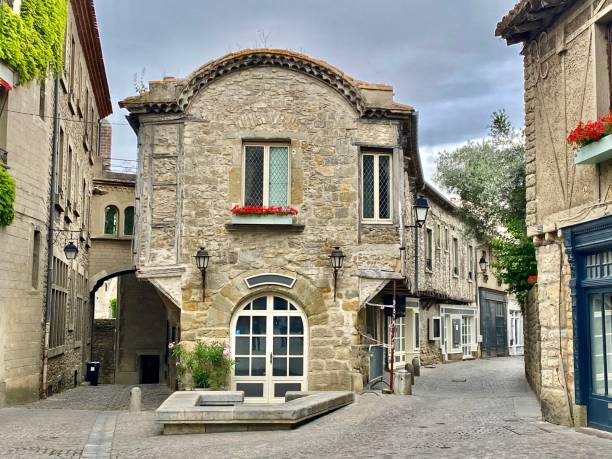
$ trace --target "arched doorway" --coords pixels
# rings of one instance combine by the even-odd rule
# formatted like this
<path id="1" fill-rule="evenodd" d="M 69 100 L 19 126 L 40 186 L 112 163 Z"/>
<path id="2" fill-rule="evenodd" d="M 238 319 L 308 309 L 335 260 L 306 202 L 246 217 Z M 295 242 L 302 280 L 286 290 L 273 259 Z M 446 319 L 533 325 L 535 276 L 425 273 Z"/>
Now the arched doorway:
<path id="1" fill-rule="evenodd" d="M 307 319 L 301 308 L 292 301 L 278 295 L 264 295 L 256 298 L 238 308 L 231 321 L 231 333 L 233 356 L 236 362 L 232 378 L 232 388 L 245 392 L 245 401 L 249 402 L 262 403 L 282 401 L 287 391 L 307 390 L 308 356 L 308 324 Z"/>

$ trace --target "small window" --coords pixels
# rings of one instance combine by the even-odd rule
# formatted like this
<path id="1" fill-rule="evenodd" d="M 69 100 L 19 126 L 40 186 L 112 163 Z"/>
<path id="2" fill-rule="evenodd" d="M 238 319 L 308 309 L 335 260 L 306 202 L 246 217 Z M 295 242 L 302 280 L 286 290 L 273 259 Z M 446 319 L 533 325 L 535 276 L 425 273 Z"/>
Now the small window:
<path id="1" fill-rule="evenodd" d="M 67 183 L 66 184 L 66 193 L 68 201 L 71 201 L 72 197 L 72 177 L 73 163 L 72 165 L 73 159 L 73 151 L 71 146 L 69 144 L 68 149 L 68 155 L 66 179 Z"/>
<path id="2" fill-rule="evenodd" d="M 104 232 L 104 234 L 109 235 L 117 235 L 118 223 L 118 211 L 116 207 L 112 206 L 107 206 L 105 209 Z"/>
<path id="3" fill-rule="evenodd" d="M 436 247 L 437 249 L 441 249 L 442 243 L 441 241 L 442 237 L 442 228 L 440 224 L 437 224 L 436 227 L 436 235 L 435 233 Z"/>
<path id="4" fill-rule="evenodd" d="M 441 318 L 438 316 L 434 317 L 432 317 L 430 321 L 429 334 L 429 340 L 433 341 L 441 338 Z"/>
<path id="5" fill-rule="evenodd" d="M 124 235 L 133 235 L 134 233 L 134 208 L 135 207 L 131 206 L 125 209 L 124 214 Z"/>
<path id="6" fill-rule="evenodd" d="M 449 250 L 449 231 L 448 227 L 445 227 L 445 251 L 448 252 Z"/>
<path id="7" fill-rule="evenodd" d="M 289 202 L 289 147 L 280 145 L 246 145 L 244 151 L 244 206 L 287 206 Z"/>
<path id="8" fill-rule="evenodd" d="M 391 197 L 392 183 L 392 158 L 391 154 L 385 153 L 368 153 L 362 154 L 362 217 L 365 222 L 390 222 L 392 218 L 392 201 Z"/>
<path id="9" fill-rule="evenodd" d="M 32 263 L 32 278 L 31 276 L 32 284 L 32 288 L 37 289 L 39 285 L 40 254 L 41 236 L 41 232 L 38 230 L 34 230 L 33 235 L 33 240 Z"/>
<path id="10" fill-rule="evenodd" d="M 452 242 L 453 248 L 452 247 L 453 253 L 453 273 L 454 277 L 459 275 L 459 243 L 457 238 L 453 238 Z"/>
<path id="11" fill-rule="evenodd" d="M 60 127 L 59 140 L 59 148 L 57 162 L 58 160 L 57 171 L 57 189 L 59 194 L 63 194 L 63 188 L 64 170 L 63 172 L 64 164 L 64 147 L 65 137 L 64 130 Z"/>
<path id="12" fill-rule="evenodd" d="M 427 228 L 426 231 L 425 249 L 426 257 L 426 269 L 432 270 L 433 266 L 433 231 L 431 228 Z"/>
<path id="13" fill-rule="evenodd" d="M 469 262 L 468 269 L 468 277 L 469 281 L 474 279 L 474 265 L 473 248 L 470 244 L 468 247 L 468 264 Z"/>

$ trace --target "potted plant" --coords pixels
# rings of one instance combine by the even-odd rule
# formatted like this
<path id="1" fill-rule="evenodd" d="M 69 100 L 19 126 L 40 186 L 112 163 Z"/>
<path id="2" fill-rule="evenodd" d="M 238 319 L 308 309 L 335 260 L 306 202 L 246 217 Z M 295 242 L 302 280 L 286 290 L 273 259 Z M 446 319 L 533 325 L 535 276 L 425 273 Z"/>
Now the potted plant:
<path id="1" fill-rule="evenodd" d="M 567 138 L 567 142 L 578 147 L 575 160 L 576 164 L 595 164 L 612 158 L 612 118 L 612 113 L 601 117 L 596 121 L 589 121 L 585 123 L 581 121 L 575 129 L 571 131 Z"/>
<path id="2" fill-rule="evenodd" d="M 236 205 L 231 209 L 232 215 L 232 223 L 237 224 L 293 224 L 293 216 L 297 214 L 297 209 L 290 206 L 242 206 Z"/>
<path id="3" fill-rule="evenodd" d="M 231 351 L 229 345 L 218 341 L 213 342 L 198 342 L 190 349 L 183 345 L 172 342 L 168 346 L 176 360 L 178 381 L 180 386 L 183 390 L 200 389 L 225 390 L 228 385 L 228 378 L 231 370 L 234 364 L 234 360 L 230 357 Z"/>

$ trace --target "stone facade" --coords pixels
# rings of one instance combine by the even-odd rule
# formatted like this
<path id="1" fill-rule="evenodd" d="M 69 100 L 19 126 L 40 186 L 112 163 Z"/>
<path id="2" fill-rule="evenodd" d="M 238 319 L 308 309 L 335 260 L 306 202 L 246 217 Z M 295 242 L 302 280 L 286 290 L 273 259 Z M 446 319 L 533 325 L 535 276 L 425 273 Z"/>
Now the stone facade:
<path id="1" fill-rule="evenodd" d="M 186 80 L 170 79 L 151 83 L 150 92 L 121 102 L 133 113 L 133 124 L 138 125 L 140 177 L 137 187 L 138 216 L 137 255 L 137 276 L 148 279 L 180 308 L 181 341 L 188 343 L 203 339 L 227 339 L 233 312 L 247 301 L 261 294 L 278 294 L 290 299 L 306 313 L 309 338 L 307 388 L 312 389 L 361 389 L 363 382 L 358 355 L 361 342 L 357 328 L 358 312 L 364 300 L 386 281 L 368 279 L 359 273 L 367 267 L 396 272 L 403 270 L 399 246 L 397 202 L 412 203 L 417 158 L 408 135 L 412 126 L 413 109 L 394 103 L 390 86 L 360 84 L 325 63 L 287 51 L 258 50 L 232 54 L 203 67 Z M 292 225 L 280 226 L 232 225 L 230 208 L 242 202 L 242 173 L 243 143 L 273 141 L 290 146 L 290 181 L 289 204 L 298 209 Z M 391 153 L 393 160 L 393 218 L 389 224 L 368 225 L 360 220 L 360 153 L 368 148 Z M 269 285 L 249 289 L 245 281 L 248 276 L 272 272 L 297 279 L 291 288 Z M 212 255 L 206 275 L 206 297 L 203 301 L 202 278 L 192 259 L 199 246 L 205 245 Z M 338 279 L 336 300 L 329 257 L 332 247 L 340 245 L 347 257 Z M 230 63 L 244 58 L 244 68 L 232 68 Z M 167 106 L 170 113 L 158 113 L 157 106 Z M 226 68 L 230 69 L 221 77 L 216 76 Z"/>
<path id="2" fill-rule="evenodd" d="M 576 400 L 578 389 L 575 383 L 577 363 L 585 358 L 573 357 L 580 344 L 574 340 L 574 332 L 583 325 L 576 324 L 573 307 L 584 307 L 572 302 L 572 286 L 576 287 L 576 274 L 579 270 L 577 256 L 569 258 L 564 247 L 564 240 L 576 225 L 596 221 L 612 214 L 612 160 L 595 164 L 576 164 L 574 147 L 567 144 L 566 137 L 581 121 L 593 120 L 610 111 L 610 81 L 607 34 L 612 8 L 611 1 L 586 0 L 581 2 L 563 1 L 550 11 L 535 11 L 536 6 L 522 2 L 499 23 L 497 33 L 508 40 L 509 44 L 522 42 L 524 55 L 527 209 L 528 234 L 533 237 L 537 248 L 538 286 L 530 295 L 525 328 L 526 352 L 526 372 L 532 386 L 540 396 L 544 416 L 547 420 L 568 425 L 583 425 L 586 421 L 585 400 Z M 541 21 L 532 22 L 536 14 Z"/>
<path id="3" fill-rule="evenodd" d="M 0 148 L 6 151 L 9 171 L 17 183 L 16 218 L 12 224 L 0 229 L 0 243 L 7 248 L 0 261 L 0 307 L 0 405 L 21 403 L 78 383 L 83 376 L 83 361 L 87 358 L 89 346 L 87 341 L 90 312 L 86 284 L 88 273 L 88 223 L 85 218 L 91 193 L 94 161 L 97 156 L 97 121 L 110 113 L 110 101 L 97 34 L 93 4 L 80 0 L 69 1 L 65 56 L 58 97 L 60 124 L 58 143 L 61 149 L 57 163 L 58 189 L 51 190 L 53 124 L 55 91 L 53 78 L 49 75 L 42 84 L 35 82 L 15 86 L 12 91 L 0 90 L 4 110 L 0 116 Z M 55 215 L 52 251 L 58 266 L 68 266 L 62 248 L 71 240 L 79 245 L 79 256 L 69 267 L 62 281 L 66 299 L 62 306 L 53 307 L 51 299 L 46 299 L 49 215 L 51 196 L 55 199 Z M 53 332 L 54 348 L 48 349 L 49 331 Z M 89 46 L 82 46 L 81 40 L 89 40 Z"/>

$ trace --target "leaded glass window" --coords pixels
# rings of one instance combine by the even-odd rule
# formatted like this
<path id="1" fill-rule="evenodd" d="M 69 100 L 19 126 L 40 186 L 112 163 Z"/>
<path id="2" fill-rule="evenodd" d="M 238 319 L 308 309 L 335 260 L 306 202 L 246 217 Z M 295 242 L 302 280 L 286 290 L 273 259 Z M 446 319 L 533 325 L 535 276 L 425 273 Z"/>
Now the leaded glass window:
<path id="1" fill-rule="evenodd" d="M 612 277 L 612 250 L 609 250 L 591 254 L 586 256 L 585 259 L 586 279 L 608 278 Z"/>
<path id="2" fill-rule="evenodd" d="M 385 222 L 391 221 L 392 216 L 392 178 L 391 155 L 387 153 L 371 153 L 370 152 L 362 154 L 362 217 L 364 221 Z"/>
<path id="3" fill-rule="evenodd" d="M 289 147 L 280 145 L 246 145 L 244 153 L 244 206 L 289 206 Z"/>
<path id="4" fill-rule="evenodd" d="M 112 206 L 107 206 L 105 209 L 104 232 L 104 234 L 109 235 L 116 235 L 118 226 L 118 211 L 116 207 Z"/>
<path id="5" fill-rule="evenodd" d="M 127 207 L 124 211 L 124 235 L 133 235 L 134 233 L 134 206 L 129 206 L 131 207 Z"/>

